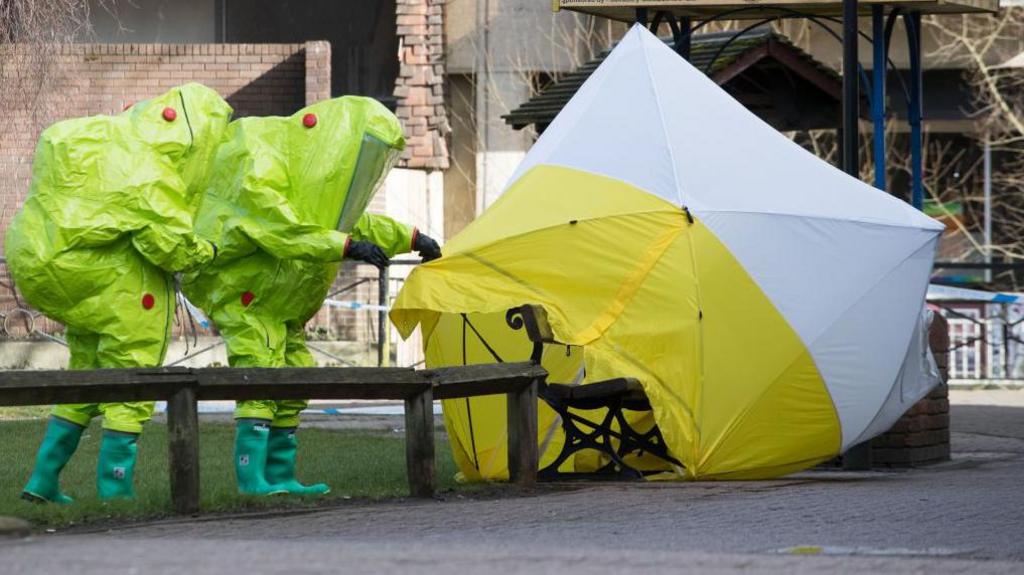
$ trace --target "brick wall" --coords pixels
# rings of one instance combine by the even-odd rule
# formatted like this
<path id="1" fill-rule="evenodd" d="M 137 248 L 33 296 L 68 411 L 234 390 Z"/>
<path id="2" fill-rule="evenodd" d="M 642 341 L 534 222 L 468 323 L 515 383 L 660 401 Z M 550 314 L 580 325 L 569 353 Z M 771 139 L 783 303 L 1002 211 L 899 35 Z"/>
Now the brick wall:
<path id="1" fill-rule="evenodd" d="M 444 102 L 445 95 L 444 34 L 443 16 L 444 0 L 396 0 L 396 21 L 400 48 L 399 57 L 401 65 L 394 93 L 398 101 L 396 113 L 404 125 L 407 142 L 407 148 L 400 163 L 401 167 L 428 169 L 446 169 L 450 165 L 446 138 L 451 131 Z"/>
<path id="2" fill-rule="evenodd" d="M 943 383 L 904 414 L 888 432 L 872 440 L 872 457 L 874 466 L 901 467 L 915 466 L 950 460 L 950 424 L 948 393 L 948 355 L 949 344 L 948 325 L 945 318 L 936 313 L 929 332 L 929 343 L 939 368 Z"/>
<path id="3" fill-rule="evenodd" d="M 61 46 L 54 50 L 50 85 L 32 107 L 16 102 L 14 108 L 5 111 L 10 127 L 0 134 L 0 226 L 4 230 L 27 194 L 33 152 L 40 131 L 57 120 L 86 115 L 119 113 L 128 104 L 157 95 L 173 86 L 190 81 L 197 81 L 216 89 L 234 106 L 236 117 L 252 115 L 290 114 L 307 103 L 329 96 L 330 76 L 329 45 L 323 42 L 302 44 L 207 44 L 195 45 L 173 44 L 82 44 Z"/>

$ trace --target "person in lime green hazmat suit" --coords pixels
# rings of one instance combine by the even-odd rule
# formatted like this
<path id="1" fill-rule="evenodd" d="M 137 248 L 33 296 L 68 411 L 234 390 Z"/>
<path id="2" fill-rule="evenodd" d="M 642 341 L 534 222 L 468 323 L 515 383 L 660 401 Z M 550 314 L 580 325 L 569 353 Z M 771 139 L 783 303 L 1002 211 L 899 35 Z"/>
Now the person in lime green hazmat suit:
<path id="1" fill-rule="evenodd" d="M 379 102 L 369 98 L 347 96 L 313 104 L 288 117 L 250 117 L 233 121 L 214 161 L 214 171 L 197 218 L 196 233 L 219 246 L 217 261 L 185 277 L 183 287 L 188 298 L 212 317 L 226 343 L 231 367 L 315 366 L 315 361 L 305 343 L 305 323 L 320 309 L 345 257 L 384 267 L 394 255 L 417 250 L 425 261 L 441 256 L 437 242 L 413 228 L 383 216 L 363 213 L 405 145 L 399 120 Z M 236 408 L 235 466 L 240 493 L 255 495 L 282 493 L 317 495 L 330 491 L 326 484 L 302 485 L 295 478 L 297 444 L 295 435 L 306 400 L 270 401 L 239 401 Z"/>
<path id="2" fill-rule="evenodd" d="M 28 303 L 65 325 L 71 369 L 150 367 L 161 366 L 166 352 L 175 308 L 174 273 L 204 265 L 214 258 L 217 247 L 193 234 L 193 218 L 213 154 L 231 118 L 232 109 L 215 91 L 195 83 L 180 86 L 152 99 L 135 104 L 118 115 L 68 119 L 52 125 L 42 133 L 35 154 L 29 195 L 6 232 L 6 258 L 16 284 Z M 154 402 L 55 405 L 23 497 L 33 501 L 72 502 L 59 488 L 59 474 L 77 448 L 83 431 L 95 416 L 103 415 L 103 429 L 97 471 L 97 486 L 101 499 L 134 498 L 133 478 L 139 433 L 152 414 Z"/>

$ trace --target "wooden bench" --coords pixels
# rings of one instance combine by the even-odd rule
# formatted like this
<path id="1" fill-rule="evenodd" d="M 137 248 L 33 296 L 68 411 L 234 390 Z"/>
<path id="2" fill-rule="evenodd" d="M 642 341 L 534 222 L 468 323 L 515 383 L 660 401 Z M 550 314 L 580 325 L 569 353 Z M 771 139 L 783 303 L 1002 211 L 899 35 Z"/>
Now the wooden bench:
<path id="1" fill-rule="evenodd" d="M 0 371 L 0 406 L 166 400 L 171 498 L 176 513 L 189 514 L 199 512 L 199 436 L 197 402 L 201 400 L 289 399 L 348 400 L 357 399 L 387 399 L 405 401 L 407 475 L 412 496 L 432 497 L 435 490 L 433 400 L 495 394 L 508 394 L 509 460 L 512 481 L 529 485 L 537 480 L 536 397 L 547 372 L 531 362 L 458 367 L 421 371 L 399 368 L 208 368 L 105 369 L 82 371 Z"/>
<path id="2" fill-rule="evenodd" d="M 646 432 L 640 432 L 631 425 L 625 415 L 626 411 L 651 412 L 652 408 L 640 382 L 632 378 L 622 377 L 580 385 L 540 382 L 538 394 L 559 416 L 566 439 L 556 459 L 538 472 L 541 480 L 618 477 L 625 479 L 642 479 L 645 473 L 625 463 L 625 456 L 650 454 L 674 466 L 682 466 L 669 452 L 660 431 L 656 425 Z M 506 323 L 514 330 L 524 329 L 533 346 L 530 362 L 540 365 L 545 345 L 566 345 L 555 341 L 544 307 L 528 305 L 508 310 Z M 559 467 L 577 452 L 590 448 L 608 457 L 609 463 L 594 473 L 560 472 Z M 604 414 L 599 421 L 583 415 L 579 411 L 604 410 Z"/>

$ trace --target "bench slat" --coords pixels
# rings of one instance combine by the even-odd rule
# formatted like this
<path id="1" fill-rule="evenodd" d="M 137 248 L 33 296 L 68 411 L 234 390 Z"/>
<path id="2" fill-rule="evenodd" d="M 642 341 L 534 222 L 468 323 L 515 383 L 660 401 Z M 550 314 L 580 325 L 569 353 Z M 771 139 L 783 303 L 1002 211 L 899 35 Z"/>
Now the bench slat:
<path id="1" fill-rule="evenodd" d="M 409 368 L 207 368 L 194 370 L 199 383 L 198 393 L 201 400 L 220 399 L 396 399 L 403 400 L 423 392 L 431 383 L 422 373 Z"/>
<path id="2" fill-rule="evenodd" d="M 0 371 L 0 390 L 32 388 L 62 388 L 78 386 L 117 384 L 182 383 L 196 380 L 190 370 L 169 370 L 98 369 L 94 370 L 22 370 Z"/>
<path id="3" fill-rule="evenodd" d="M 81 383 L 49 386 L 0 387 L 0 405 L 7 406 L 65 404 L 72 403 L 98 403 L 166 400 L 179 388 L 190 384 L 191 382 L 172 381 L 174 382 L 126 383 L 93 382 L 85 384 Z"/>
<path id="4" fill-rule="evenodd" d="M 422 383 L 426 379 L 421 373 L 411 368 L 320 367 L 283 367 L 281 368 L 206 368 L 196 369 L 191 371 L 203 386 L 231 383 L 260 384 L 264 385 L 275 384 L 339 384 L 380 385 L 411 383 Z"/>
<path id="5" fill-rule="evenodd" d="M 500 364 L 487 364 L 441 368 L 422 372 L 434 383 L 434 399 L 447 399 L 509 393 L 519 391 L 530 385 L 533 381 L 547 376 L 547 372 L 541 367 L 529 362 Z"/>

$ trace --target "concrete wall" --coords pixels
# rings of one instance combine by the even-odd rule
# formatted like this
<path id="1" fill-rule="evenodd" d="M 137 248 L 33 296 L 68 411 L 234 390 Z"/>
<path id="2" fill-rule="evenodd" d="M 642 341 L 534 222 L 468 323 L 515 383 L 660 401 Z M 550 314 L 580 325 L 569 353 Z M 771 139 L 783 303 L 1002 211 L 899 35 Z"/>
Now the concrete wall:
<path id="1" fill-rule="evenodd" d="M 415 226 L 423 232 L 440 241 L 446 237 L 445 228 L 445 175 L 438 171 L 428 172 L 406 169 L 395 169 L 389 174 L 384 192 L 388 215 L 397 219 Z M 418 330 L 408 341 L 402 341 L 396 329 L 390 328 L 389 341 L 396 356 L 395 366 L 409 366 L 419 363 L 422 359 L 422 341 Z M 402 281 L 413 270 L 412 266 L 392 266 L 389 271 L 391 282 L 389 289 L 391 300 L 387 303 L 390 305 L 403 285 Z M 416 254 L 412 254 L 408 257 L 414 258 Z"/>
<path id="2" fill-rule="evenodd" d="M 625 29 L 624 25 L 564 11 L 553 13 L 549 3 L 535 0 L 449 0 L 445 22 L 447 71 L 460 80 L 450 83 L 454 95 L 471 96 L 472 106 L 465 106 L 463 101 L 448 101 L 454 129 L 450 145 L 458 151 L 459 172 L 449 189 L 458 196 L 449 204 L 461 211 L 470 180 L 475 215 L 480 213 L 500 196 L 508 180 L 534 141 L 530 130 L 515 131 L 500 118 L 530 97 L 538 74 L 552 76 L 571 71 L 583 64 L 608 43 L 608 38 L 619 34 Z M 453 218 L 452 231 L 466 223 L 464 217 Z M 470 149 L 475 156 L 471 159 L 465 156 Z"/>
<path id="3" fill-rule="evenodd" d="M 475 111 L 475 98 L 473 76 L 469 74 L 451 74 L 448 78 L 450 115 L 452 126 L 450 153 L 451 166 L 445 173 L 444 183 L 445 205 L 444 211 L 446 237 L 452 237 L 468 225 L 477 216 L 476 183 L 476 159 L 478 148 Z"/>
<path id="4" fill-rule="evenodd" d="M 589 56 L 590 48 L 587 44 L 594 34 L 607 33 L 618 26 L 604 19 L 596 20 L 567 11 L 553 12 L 549 3 L 541 0 L 448 0 L 445 23 L 446 43 L 446 63 L 450 73 L 459 74 L 471 73 L 478 69 L 482 59 L 486 58 L 491 71 L 504 71 L 538 70 L 552 72 L 567 72 L 573 70 Z"/>

